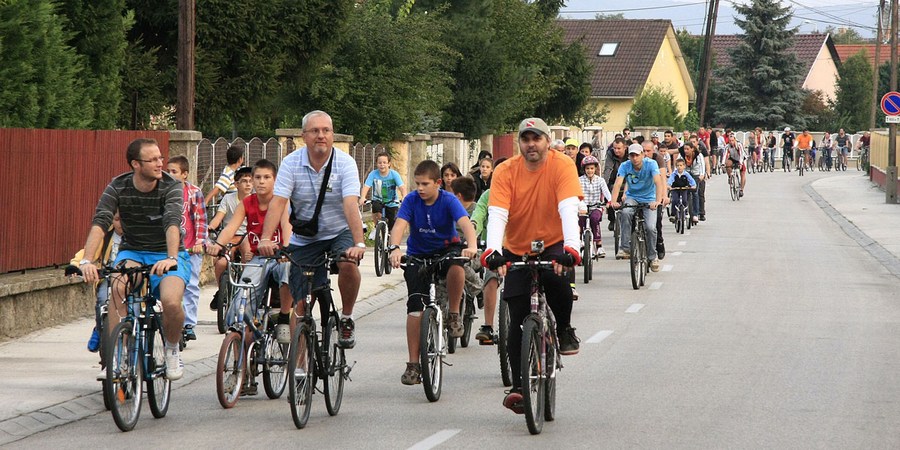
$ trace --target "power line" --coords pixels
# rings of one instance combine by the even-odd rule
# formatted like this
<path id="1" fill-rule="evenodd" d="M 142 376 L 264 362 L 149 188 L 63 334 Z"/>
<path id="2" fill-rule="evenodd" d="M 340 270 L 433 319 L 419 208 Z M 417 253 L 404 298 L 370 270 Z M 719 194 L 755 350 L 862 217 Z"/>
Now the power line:
<path id="1" fill-rule="evenodd" d="M 561 13 L 570 14 L 599 13 L 617 13 L 635 11 L 663 9 L 691 6 L 706 4 L 705 0 L 697 2 L 668 5 L 636 8 L 610 10 L 567 10 L 561 11 Z"/>

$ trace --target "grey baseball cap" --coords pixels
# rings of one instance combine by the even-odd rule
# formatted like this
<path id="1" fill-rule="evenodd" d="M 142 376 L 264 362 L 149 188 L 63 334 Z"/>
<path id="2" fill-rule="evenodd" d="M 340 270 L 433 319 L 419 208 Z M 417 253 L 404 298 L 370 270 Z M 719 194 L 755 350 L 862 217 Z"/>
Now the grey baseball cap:
<path id="1" fill-rule="evenodd" d="M 628 148 L 628 153 L 631 154 L 642 154 L 644 153 L 643 146 L 640 144 L 632 143 Z"/>
<path id="2" fill-rule="evenodd" d="M 527 118 L 522 121 L 519 126 L 518 137 L 520 137 L 524 132 L 531 131 L 538 134 L 542 134 L 546 136 L 550 137 L 550 130 L 548 126 L 542 119 L 538 118 Z"/>

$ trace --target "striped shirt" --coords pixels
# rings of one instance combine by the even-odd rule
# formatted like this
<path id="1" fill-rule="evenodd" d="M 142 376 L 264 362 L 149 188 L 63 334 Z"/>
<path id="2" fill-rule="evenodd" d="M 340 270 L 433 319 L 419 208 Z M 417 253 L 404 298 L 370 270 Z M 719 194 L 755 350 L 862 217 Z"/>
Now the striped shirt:
<path id="1" fill-rule="evenodd" d="M 588 205 L 592 205 L 603 202 L 610 199 L 611 195 L 606 183 L 601 176 L 595 175 L 591 178 L 588 178 L 586 174 L 578 178 L 579 179 L 584 196 L 584 203 Z"/>
<path id="2" fill-rule="evenodd" d="M 343 198 L 353 196 L 358 198 L 361 186 L 356 163 L 353 157 L 333 147 L 334 157 L 333 166 L 318 221 L 318 234 L 313 237 L 301 236 L 295 233 L 291 236 L 290 243 L 296 245 L 306 245 L 310 243 L 334 238 L 349 227 L 343 208 Z M 289 199 L 292 211 L 301 220 L 309 220 L 313 217 L 327 162 L 317 173 L 310 164 L 307 147 L 303 147 L 286 156 L 282 162 L 275 182 L 274 195 Z"/>
<path id="3" fill-rule="evenodd" d="M 234 184 L 234 178 L 236 170 L 232 169 L 228 166 L 225 166 L 222 172 L 215 185 L 222 193 L 229 193 L 236 192 L 236 188 Z"/>
<path id="4" fill-rule="evenodd" d="M 155 252 L 167 252 L 166 231 L 171 225 L 181 230 L 184 204 L 182 182 L 175 179 L 165 171 L 153 191 L 145 193 L 135 188 L 133 180 L 134 172 L 128 172 L 113 179 L 104 190 L 96 209 L 92 224 L 106 231 L 112 224 L 114 214 L 118 208 L 124 233 L 120 250 L 129 250 Z M 179 241 L 179 251 L 184 250 L 183 237 Z"/>

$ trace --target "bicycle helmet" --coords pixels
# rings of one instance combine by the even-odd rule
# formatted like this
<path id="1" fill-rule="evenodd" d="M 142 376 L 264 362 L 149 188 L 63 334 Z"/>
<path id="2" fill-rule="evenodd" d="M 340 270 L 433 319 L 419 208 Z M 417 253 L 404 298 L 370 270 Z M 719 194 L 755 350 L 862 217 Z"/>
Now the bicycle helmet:
<path id="1" fill-rule="evenodd" d="M 784 131 L 787 132 L 791 131 L 791 128 L 789 127 L 785 127 Z"/>
<path id="2" fill-rule="evenodd" d="M 593 164 L 599 167 L 599 160 L 595 157 L 591 155 L 590 155 L 583 157 L 581 164 L 582 167 L 586 167 L 588 165 Z"/>

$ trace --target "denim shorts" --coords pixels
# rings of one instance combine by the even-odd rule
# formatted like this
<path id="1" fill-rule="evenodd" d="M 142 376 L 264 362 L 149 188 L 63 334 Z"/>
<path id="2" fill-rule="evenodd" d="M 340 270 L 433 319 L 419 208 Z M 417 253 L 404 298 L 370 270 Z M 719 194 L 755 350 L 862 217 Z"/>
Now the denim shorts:
<path id="1" fill-rule="evenodd" d="M 326 253 L 331 252 L 337 256 L 354 245 L 354 241 L 350 230 L 346 229 L 333 238 L 314 242 L 304 246 L 290 245 L 285 249 L 293 260 L 302 265 L 315 264 L 321 261 Z M 306 296 L 307 280 L 300 268 L 295 265 L 291 264 L 289 283 L 292 296 L 297 302 Z M 313 286 L 314 291 L 328 285 L 328 268 L 318 267 L 314 275 Z"/>
<path id="2" fill-rule="evenodd" d="M 160 298 L 159 283 L 163 278 L 173 276 L 179 277 L 183 282 L 186 287 L 190 281 L 191 275 L 191 262 L 188 252 L 183 250 L 178 253 L 177 269 L 168 272 L 161 277 L 156 275 L 151 275 L 150 280 L 151 291 L 156 298 Z M 167 252 L 153 252 L 130 250 L 120 250 L 113 265 L 117 265 L 124 260 L 134 261 L 143 265 L 152 265 L 159 261 L 167 258 Z"/>

